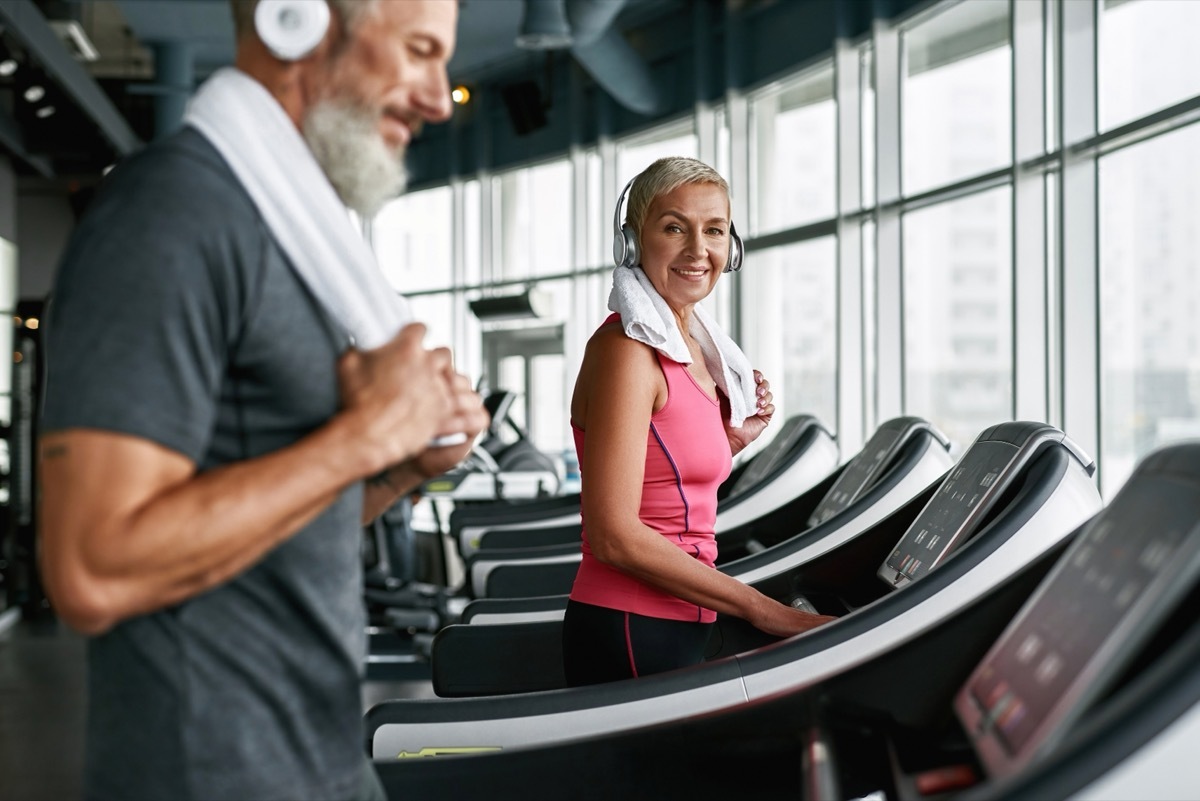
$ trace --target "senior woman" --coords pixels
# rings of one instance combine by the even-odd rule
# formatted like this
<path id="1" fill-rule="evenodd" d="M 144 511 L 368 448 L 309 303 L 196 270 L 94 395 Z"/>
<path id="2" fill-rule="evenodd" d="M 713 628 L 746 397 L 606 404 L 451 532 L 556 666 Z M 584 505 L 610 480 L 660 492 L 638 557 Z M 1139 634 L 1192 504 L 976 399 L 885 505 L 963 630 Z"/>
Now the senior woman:
<path id="1" fill-rule="evenodd" d="M 741 244 L 732 225 L 727 183 L 715 170 L 692 158 L 673 157 L 657 160 L 629 183 L 626 223 L 618 228 L 621 200 L 614 219 L 616 268 L 609 316 L 588 342 L 571 402 L 571 420 L 582 477 L 583 557 L 570 595 L 563 628 L 564 667 L 568 685 L 579 686 L 647 675 L 700 663 L 716 613 L 738 616 L 768 633 L 783 637 L 806 631 L 832 619 L 790 608 L 714 568 L 717 489 L 730 473 L 733 457 L 763 433 L 775 410 L 769 384 L 699 305 L 712 291 L 724 270 L 740 268 Z"/>

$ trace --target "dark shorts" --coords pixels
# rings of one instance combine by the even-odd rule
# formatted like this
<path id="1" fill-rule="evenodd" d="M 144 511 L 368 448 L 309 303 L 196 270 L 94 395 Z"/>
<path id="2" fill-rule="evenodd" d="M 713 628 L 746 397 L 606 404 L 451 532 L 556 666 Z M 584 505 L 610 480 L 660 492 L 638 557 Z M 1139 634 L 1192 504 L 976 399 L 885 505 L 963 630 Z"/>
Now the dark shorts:
<path id="1" fill-rule="evenodd" d="M 563 628 L 563 655 L 565 676 L 568 686 L 582 686 L 639 677 L 702 663 L 712 624 L 654 618 L 569 600 L 565 614 Z"/>

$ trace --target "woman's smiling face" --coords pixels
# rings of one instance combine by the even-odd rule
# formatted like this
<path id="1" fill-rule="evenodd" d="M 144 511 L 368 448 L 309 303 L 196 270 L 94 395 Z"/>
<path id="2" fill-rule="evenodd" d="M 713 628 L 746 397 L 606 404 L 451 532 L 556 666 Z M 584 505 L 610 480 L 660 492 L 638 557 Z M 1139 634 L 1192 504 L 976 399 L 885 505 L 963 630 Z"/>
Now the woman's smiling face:
<path id="1" fill-rule="evenodd" d="M 712 291 L 729 258 L 730 248 L 729 198 L 723 188 L 715 183 L 687 183 L 654 199 L 651 203 L 639 236 L 642 267 L 657 291 L 677 314 L 706 298 Z"/>

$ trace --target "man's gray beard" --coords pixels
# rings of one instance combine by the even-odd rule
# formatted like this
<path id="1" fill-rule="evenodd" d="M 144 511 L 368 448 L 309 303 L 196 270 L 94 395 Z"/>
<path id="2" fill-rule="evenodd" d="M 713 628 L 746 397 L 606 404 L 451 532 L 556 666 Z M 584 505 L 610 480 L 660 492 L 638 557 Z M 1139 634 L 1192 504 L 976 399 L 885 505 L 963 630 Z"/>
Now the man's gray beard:
<path id="1" fill-rule="evenodd" d="M 319 164 L 344 204 L 367 219 L 373 217 L 386 202 L 394 198 L 403 190 L 407 178 L 404 163 L 404 149 L 394 152 L 388 148 L 379 131 L 377 117 L 368 110 L 322 100 L 313 106 L 303 121 L 302 133 Z"/>

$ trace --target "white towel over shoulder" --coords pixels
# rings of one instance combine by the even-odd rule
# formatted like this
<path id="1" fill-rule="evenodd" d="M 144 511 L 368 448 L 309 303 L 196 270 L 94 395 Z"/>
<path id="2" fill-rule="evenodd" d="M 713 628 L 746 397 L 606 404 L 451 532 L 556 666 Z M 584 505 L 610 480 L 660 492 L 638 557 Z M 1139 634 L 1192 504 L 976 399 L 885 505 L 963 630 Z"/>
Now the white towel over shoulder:
<path id="1" fill-rule="evenodd" d="M 371 349 L 389 341 L 412 317 L 407 301 L 390 286 L 378 266 L 374 254 L 353 224 L 348 212 L 285 111 L 260 83 L 234 68 L 222 68 L 208 79 L 190 102 L 183 122 L 199 130 L 219 151 L 255 203 L 272 234 L 305 284 L 359 348 Z"/>
<path id="2" fill-rule="evenodd" d="M 630 338 L 648 345 L 674 361 L 690 365 L 692 357 L 679 329 L 674 314 L 641 268 L 618 267 L 614 270 L 613 285 L 608 304 L 609 309 L 620 314 L 624 331 Z M 757 413 L 756 385 L 751 364 L 743 352 L 701 305 L 697 304 L 693 310 L 690 333 L 699 341 L 709 371 L 718 386 L 730 400 L 730 425 L 736 429 L 749 417 Z"/>

